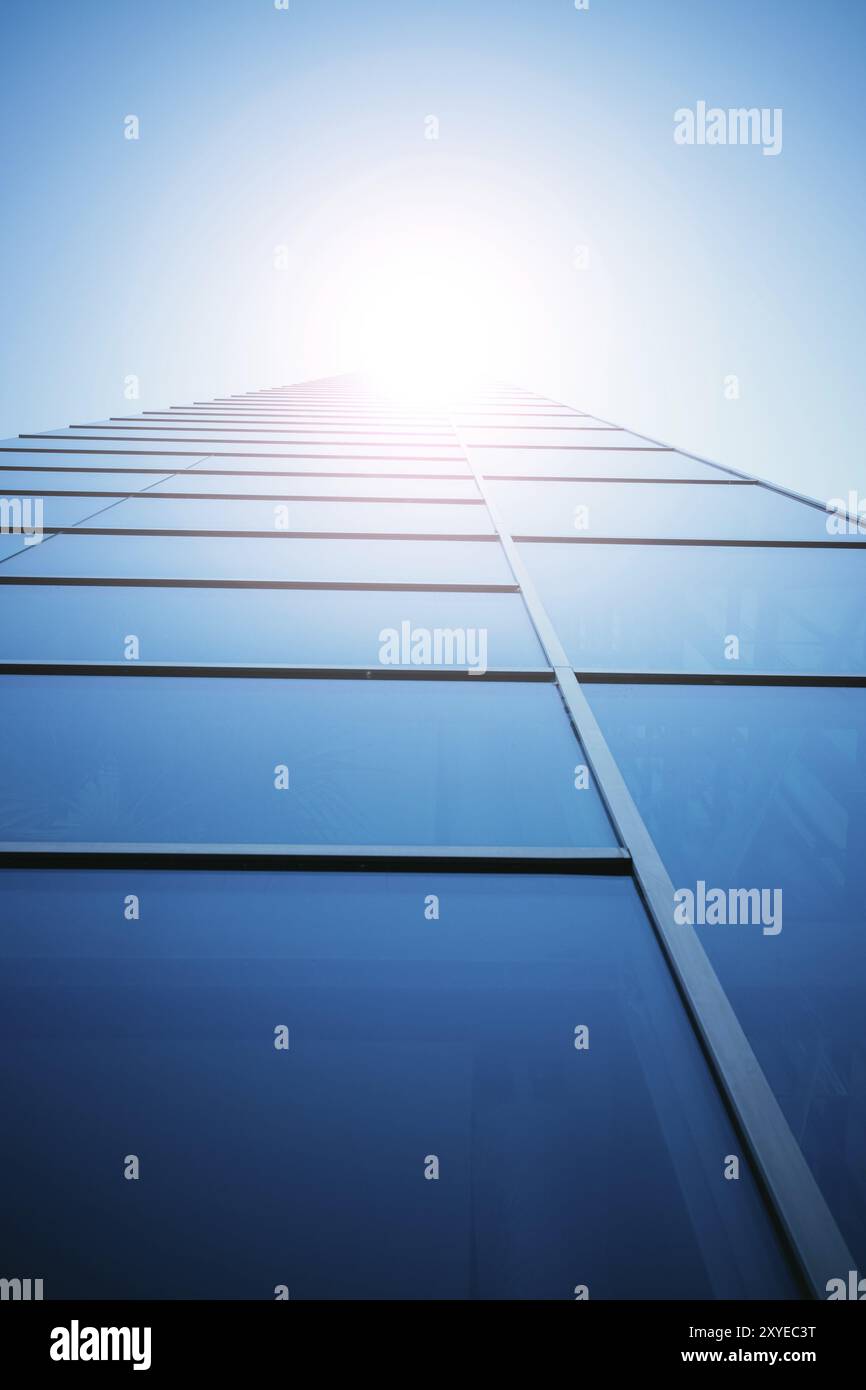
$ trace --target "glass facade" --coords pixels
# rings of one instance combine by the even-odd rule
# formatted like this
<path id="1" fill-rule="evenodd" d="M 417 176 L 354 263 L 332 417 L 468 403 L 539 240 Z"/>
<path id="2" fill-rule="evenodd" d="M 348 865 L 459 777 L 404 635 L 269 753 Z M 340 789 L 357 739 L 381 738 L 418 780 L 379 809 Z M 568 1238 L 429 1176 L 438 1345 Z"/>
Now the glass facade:
<path id="1" fill-rule="evenodd" d="M 349 376 L 27 435 L 0 444 L 0 713 L 8 731 L 0 806 L 1 1102 L 9 1138 L 0 1151 L 6 1261 L 44 1280 L 46 1298 L 741 1299 L 823 1297 L 826 1281 L 866 1262 L 866 1051 L 862 1018 L 866 630 L 857 602 L 866 537 L 830 526 L 822 508 L 518 388 L 496 386 L 466 401 L 414 410 Z"/>

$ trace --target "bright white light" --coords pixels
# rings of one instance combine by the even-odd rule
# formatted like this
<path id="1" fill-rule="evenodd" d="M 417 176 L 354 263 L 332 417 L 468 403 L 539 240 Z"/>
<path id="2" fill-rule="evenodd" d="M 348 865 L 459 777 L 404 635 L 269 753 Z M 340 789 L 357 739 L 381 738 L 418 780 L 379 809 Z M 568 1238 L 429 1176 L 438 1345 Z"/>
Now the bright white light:
<path id="1" fill-rule="evenodd" d="M 376 377 L 388 391 L 417 402 L 453 399 L 492 377 L 507 376 L 527 292 L 521 280 L 494 247 L 456 228 L 406 228 L 361 245 L 342 279 L 347 289 L 341 317 L 341 348 L 343 356 L 365 372 Z"/>

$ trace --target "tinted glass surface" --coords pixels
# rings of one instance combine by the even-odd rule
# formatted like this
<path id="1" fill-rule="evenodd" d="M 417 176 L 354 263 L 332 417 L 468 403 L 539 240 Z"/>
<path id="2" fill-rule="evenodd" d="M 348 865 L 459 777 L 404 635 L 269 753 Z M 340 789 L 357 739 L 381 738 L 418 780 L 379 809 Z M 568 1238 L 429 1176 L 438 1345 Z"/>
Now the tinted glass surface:
<path id="1" fill-rule="evenodd" d="M 792 1291 L 749 1172 L 726 1183 L 722 1156 L 739 1148 L 631 884 L 627 880 L 443 875 L 84 873 L 0 875 L 3 1065 L 0 1087 L 7 1137 L 0 1151 L 0 1181 L 19 1195 L 3 1237 L 9 1267 L 41 1271 L 47 1297 L 273 1298 L 278 1283 L 292 1298 L 574 1298 L 577 1284 L 596 1298 L 784 1297 Z M 141 1164 L 139 1181 L 123 1181 L 124 1160 L 133 1153 Z M 579 1025 L 589 1028 L 589 1049 L 573 1047 Z M 275 1050 L 275 1028 L 287 1028 L 288 1049 Z M 125 917 L 130 893 L 138 899 L 138 920 Z M 424 915 L 431 894 L 439 901 L 438 920 Z M 425 1180 L 432 1156 L 439 1161 L 439 1179 Z"/>
<path id="2" fill-rule="evenodd" d="M 782 929 L 765 933 L 766 919 L 695 927 L 856 1259 L 866 1262 L 866 1028 L 863 1005 L 866 988 L 866 939 L 863 904 L 863 867 L 866 856 L 866 691 L 859 689 L 589 686 L 585 689 L 676 888 L 754 889 L 782 893 L 778 915 L 769 896 L 765 918 L 777 915 Z"/>
<path id="3" fill-rule="evenodd" d="M 466 541 L 337 540 L 276 538 L 266 541 L 238 538 L 112 536 L 109 532 L 96 536 L 63 535 L 48 539 L 25 555 L 17 555 L 3 567 L 2 575 L 72 577 L 250 581 L 284 583 L 316 582 L 510 584 L 514 580 L 498 542 Z"/>
<path id="4" fill-rule="evenodd" d="M 495 534 L 486 506 L 469 505 L 355 502 L 293 500 L 289 502 L 256 500 L 232 501 L 198 498 L 190 500 L 150 497 L 124 501 L 93 521 L 93 525 L 107 528 L 186 529 L 206 531 L 245 531 L 275 533 L 282 531 L 402 533 L 407 534 Z"/>
<path id="5" fill-rule="evenodd" d="M 866 582 L 866 554 L 858 549 L 791 548 L 539 545 L 524 544 L 520 552 L 573 665 L 579 670 L 759 673 L 866 673 L 866 614 L 861 598 Z"/>
<path id="6" fill-rule="evenodd" d="M 0 677 L 0 719 L 16 736 L 7 751 L 0 801 L 0 839 L 32 842 L 495 845 L 505 846 L 612 845 L 615 840 L 594 787 L 575 789 L 574 768 L 584 761 L 554 687 L 543 684 L 402 681 L 7 675 Z"/>
<path id="7" fill-rule="evenodd" d="M 702 539 L 813 540 L 842 544 L 865 536 L 841 536 L 828 532 L 826 511 L 797 501 L 760 485 L 720 484 L 709 486 L 672 483 L 657 486 L 622 483 L 544 483 L 498 481 L 489 483 L 492 496 L 513 534 L 572 537 L 637 537 Z"/>
<path id="8" fill-rule="evenodd" d="M 484 629 L 487 668 L 539 669 L 545 662 L 519 594 L 298 590 L 0 585 L 0 661 L 123 661 L 129 633 L 138 637 L 141 662 L 243 663 L 293 665 L 379 666 L 382 645 L 378 634 L 387 627 L 400 631 L 406 621 L 414 634 L 420 629 Z M 404 664 L 411 666 L 412 647 Z"/>
<path id="9" fill-rule="evenodd" d="M 572 478 L 614 477 L 619 478 L 699 478 L 716 480 L 724 475 L 706 465 L 698 464 L 671 450 L 647 447 L 626 449 L 619 447 L 539 450 L 528 447 L 513 450 L 489 449 L 473 453 L 473 459 L 480 471 L 487 477 Z"/>

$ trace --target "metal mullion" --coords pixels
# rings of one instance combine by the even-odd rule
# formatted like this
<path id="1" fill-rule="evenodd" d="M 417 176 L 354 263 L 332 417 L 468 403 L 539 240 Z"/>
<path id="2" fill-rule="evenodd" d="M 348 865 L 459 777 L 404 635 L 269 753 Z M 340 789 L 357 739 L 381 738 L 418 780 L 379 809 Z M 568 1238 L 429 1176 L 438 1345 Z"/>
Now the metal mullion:
<path id="1" fill-rule="evenodd" d="M 500 516 L 458 427 L 454 427 L 483 496 L 545 653 L 556 676 L 559 691 L 619 841 L 630 851 L 633 878 L 715 1077 L 795 1259 L 814 1297 L 824 1298 L 828 1280 L 856 1267 L 845 1241 L 693 927 L 673 923 L 674 887 L 531 579 L 515 541 Z"/>

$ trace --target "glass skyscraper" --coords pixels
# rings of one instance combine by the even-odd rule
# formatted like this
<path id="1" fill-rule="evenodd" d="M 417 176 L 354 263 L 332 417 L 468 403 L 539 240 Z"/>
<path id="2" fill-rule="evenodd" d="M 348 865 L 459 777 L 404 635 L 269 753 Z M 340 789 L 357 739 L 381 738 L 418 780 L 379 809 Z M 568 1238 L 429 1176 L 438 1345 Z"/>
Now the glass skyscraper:
<path id="1" fill-rule="evenodd" d="M 42 1279 L 45 1298 L 745 1299 L 827 1297 L 828 1283 L 866 1265 L 866 1054 L 863 1018 L 866 725 L 863 531 L 855 519 L 512 386 L 494 385 L 451 407 L 401 401 L 360 378 L 340 377 L 23 436 L 0 444 L 2 663 L 2 1116 L 3 1279 Z"/>

